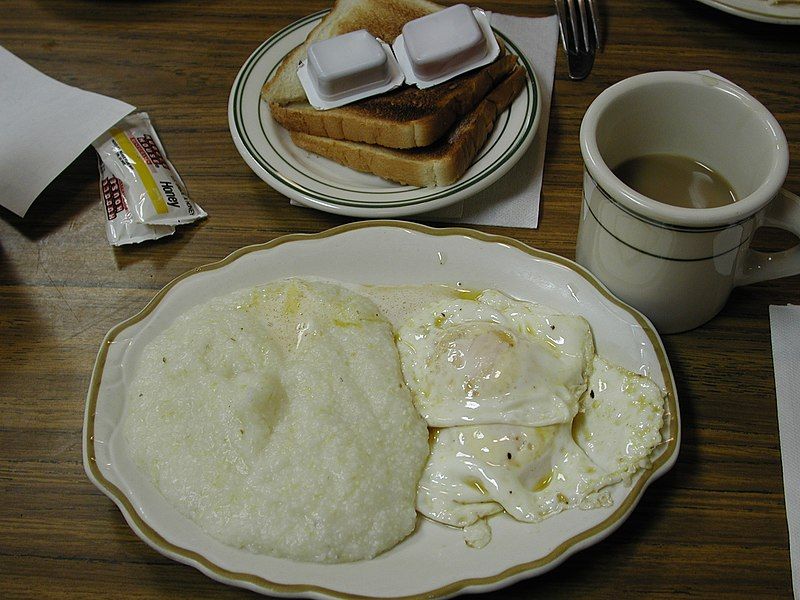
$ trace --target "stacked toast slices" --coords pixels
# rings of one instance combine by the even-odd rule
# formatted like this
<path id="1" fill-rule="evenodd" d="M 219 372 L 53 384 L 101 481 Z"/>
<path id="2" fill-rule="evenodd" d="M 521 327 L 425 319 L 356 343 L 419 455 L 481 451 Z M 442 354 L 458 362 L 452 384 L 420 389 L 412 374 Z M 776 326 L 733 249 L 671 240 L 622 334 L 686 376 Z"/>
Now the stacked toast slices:
<path id="1" fill-rule="evenodd" d="M 365 28 L 376 37 L 390 42 L 398 36 L 406 22 L 442 9 L 440 5 L 424 0 L 337 0 L 332 10 L 310 33 L 305 42 L 288 54 L 273 77 L 262 88 L 262 97 L 269 105 L 274 120 L 286 128 L 297 146 L 357 170 L 372 173 L 399 183 L 418 186 L 440 186 L 452 184 L 462 176 L 490 135 L 497 117 L 507 108 L 526 84 L 526 75 L 513 56 L 503 52 L 493 63 L 427 89 L 406 85 L 387 93 L 328 110 L 316 110 L 308 102 L 296 73 L 297 65 L 306 58 L 307 47 L 313 42 Z"/>

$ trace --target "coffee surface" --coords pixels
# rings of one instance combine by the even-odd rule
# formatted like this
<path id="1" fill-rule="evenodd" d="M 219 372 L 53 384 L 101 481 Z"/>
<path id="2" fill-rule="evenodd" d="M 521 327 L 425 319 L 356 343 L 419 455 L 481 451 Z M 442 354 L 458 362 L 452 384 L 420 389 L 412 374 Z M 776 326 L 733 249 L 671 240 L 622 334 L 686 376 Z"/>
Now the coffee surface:
<path id="1" fill-rule="evenodd" d="M 627 186 L 644 195 L 657 201 L 674 206 L 690 208 L 710 208 L 728 205 L 738 200 L 736 193 L 730 184 L 722 175 L 700 162 L 684 156 L 668 154 L 649 154 L 628 159 L 613 169 L 614 174 Z"/>

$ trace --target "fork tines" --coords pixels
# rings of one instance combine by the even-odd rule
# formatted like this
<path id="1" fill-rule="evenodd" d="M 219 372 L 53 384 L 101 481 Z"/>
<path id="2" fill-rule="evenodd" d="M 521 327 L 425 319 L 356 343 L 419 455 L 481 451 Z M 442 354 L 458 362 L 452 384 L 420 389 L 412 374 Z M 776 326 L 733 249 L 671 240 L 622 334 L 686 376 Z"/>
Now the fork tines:
<path id="1" fill-rule="evenodd" d="M 594 0 L 554 0 L 558 16 L 561 35 L 564 49 L 568 56 L 570 68 L 570 77 L 574 79 L 580 79 L 586 76 L 591 68 L 594 53 L 600 46 L 600 39 L 597 14 Z M 588 60 L 588 69 L 584 66 Z"/>
<path id="2" fill-rule="evenodd" d="M 600 39 L 598 27 L 598 18 L 594 0 L 555 0 L 556 9 L 558 14 L 561 33 L 565 51 L 575 53 L 583 51 L 588 52 L 599 49 Z"/>

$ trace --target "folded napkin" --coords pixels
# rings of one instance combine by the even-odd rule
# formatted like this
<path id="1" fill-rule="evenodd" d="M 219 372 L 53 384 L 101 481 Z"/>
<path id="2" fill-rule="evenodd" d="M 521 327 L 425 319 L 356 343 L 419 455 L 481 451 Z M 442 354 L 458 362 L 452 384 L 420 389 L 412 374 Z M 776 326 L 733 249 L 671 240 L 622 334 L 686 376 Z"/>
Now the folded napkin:
<path id="1" fill-rule="evenodd" d="M 783 472 L 785 501 L 788 526 L 794 597 L 800 599 L 800 306 L 779 306 L 771 305 L 769 309 L 777 403 L 777 408 Z"/>
<path id="2" fill-rule="evenodd" d="M 36 198 L 48 184 L 100 135 L 135 108 L 118 100 L 63 84 L 43 74 L 0 46 L 0 173 L 0 204 L 22 217 Z"/>
<path id="3" fill-rule="evenodd" d="M 456 219 L 447 214 L 439 215 L 436 211 L 420 217 L 465 224 L 534 228 L 538 226 L 540 200 L 545 152 L 559 31 L 557 17 L 532 18 L 518 17 L 494 13 L 490 16 L 492 26 L 511 40 L 528 59 L 538 79 L 541 95 L 541 110 L 538 128 L 535 138 L 529 149 L 515 165 L 501 179 L 475 195 L 463 201 L 462 215 Z"/>

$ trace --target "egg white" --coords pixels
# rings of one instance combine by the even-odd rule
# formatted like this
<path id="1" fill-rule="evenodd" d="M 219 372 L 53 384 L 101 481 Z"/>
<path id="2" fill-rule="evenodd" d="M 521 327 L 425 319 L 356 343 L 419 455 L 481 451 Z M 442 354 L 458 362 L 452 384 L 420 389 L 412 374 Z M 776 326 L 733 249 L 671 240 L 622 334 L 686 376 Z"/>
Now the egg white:
<path id="1" fill-rule="evenodd" d="M 663 393 L 651 380 L 612 365 L 600 357 L 594 357 L 588 390 L 580 398 L 580 411 L 575 421 L 544 427 L 527 427 L 502 424 L 452 427 L 439 430 L 435 435 L 430 456 L 418 488 L 417 511 L 433 520 L 457 527 L 467 527 L 502 509 L 518 521 L 535 522 L 574 507 L 588 508 L 610 504 L 610 497 L 602 489 L 628 477 L 641 468 L 647 467 L 653 450 L 660 442 L 664 415 Z"/>
<path id="2" fill-rule="evenodd" d="M 581 408 L 572 425 L 573 438 L 595 464 L 608 473 L 612 480 L 624 479 L 638 470 L 650 466 L 652 452 L 661 442 L 665 417 L 663 392 L 655 382 L 649 378 L 629 371 L 613 364 L 597 355 L 594 359 L 588 388 L 581 400 Z"/>
<path id="3" fill-rule="evenodd" d="M 472 299 L 456 298 L 436 302 L 411 315 L 399 329 L 397 339 L 405 378 L 413 394 L 416 407 L 430 427 L 446 427 L 470 424 L 510 424 L 526 426 L 539 426 L 571 422 L 578 409 L 578 399 L 586 388 L 594 346 L 588 322 L 580 316 L 561 315 L 540 305 L 517 301 L 497 291 L 487 290 Z"/>

